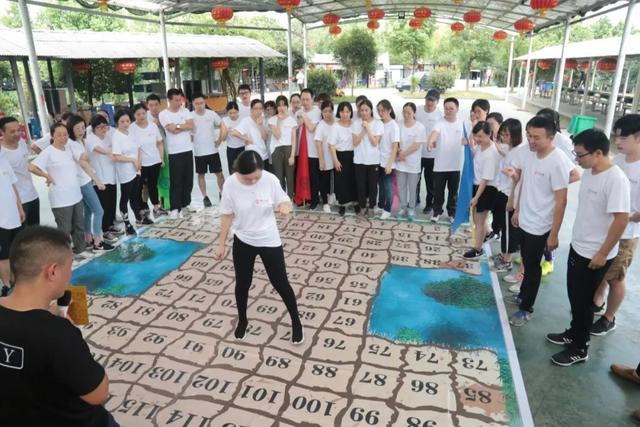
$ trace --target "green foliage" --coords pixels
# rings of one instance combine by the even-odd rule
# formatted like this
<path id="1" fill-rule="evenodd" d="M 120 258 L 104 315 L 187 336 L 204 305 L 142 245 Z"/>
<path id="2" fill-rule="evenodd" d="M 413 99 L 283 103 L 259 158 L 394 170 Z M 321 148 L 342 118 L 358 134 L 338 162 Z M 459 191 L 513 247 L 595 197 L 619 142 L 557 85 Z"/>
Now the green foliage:
<path id="1" fill-rule="evenodd" d="M 287 80 L 288 66 L 287 56 L 276 58 L 264 58 L 264 65 L 265 75 L 275 79 Z M 304 67 L 304 58 L 301 51 L 293 50 L 292 53 L 293 59 L 292 63 L 294 67 L 292 71 L 295 77 L 295 70 Z M 286 56 L 286 48 L 284 53 Z"/>
<path id="2" fill-rule="evenodd" d="M 423 293 L 442 304 L 455 306 L 460 308 L 479 309 L 487 309 L 495 307 L 495 298 L 491 287 L 473 277 L 465 275 L 459 277 L 433 283 L 426 284 L 423 288 Z"/>
<path id="3" fill-rule="evenodd" d="M 403 21 L 399 21 L 392 25 L 388 26 L 385 32 L 385 42 L 394 63 L 408 63 L 412 64 L 412 72 L 414 72 L 418 61 L 426 56 L 430 50 L 430 39 L 434 32 L 435 28 L 435 24 L 433 20 L 427 20 L 423 26 L 418 29 L 412 29 Z"/>
<path id="4" fill-rule="evenodd" d="M 419 85 L 420 81 L 419 77 L 417 75 L 413 74 L 410 78 L 411 92 L 415 92 L 417 86 Z"/>
<path id="5" fill-rule="evenodd" d="M 333 43 L 334 56 L 342 65 L 350 76 L 354 77 L 352 81 L 352 96 L 355 82 L 355 74 L 372 74 L 376 71 L 377 53 L 376 43 L 371 32 L 359 27 L 354 27 L 347 31 Z"/>
<path id="6" fill-rule="evenodd" d="M 452 69 L 444 67 L 441 67 L 436 69 L 431 72 L 428 78 L 428 87 L 437 89 L 441 93 L 443 93 L 454 86 L 457 75 L 456 71 Z"/>
<path id="7" fill-rule="evenodd" d="M 337 85 L 336 83 L 336 79 L 332 72 L 328 70 L 317 69 L 308 71 L 308 87 L 312 89 L 315 94 L 325 93 L 333 96 L 335 93 Z"/>
<path id="8" fill-rule="evenodd" d="M 394 338 L 395 341 L 399 341 L 405 343 L 410 343 L 419 344 L 423 341 L 419 331 L 411 328 L 405 327 L 401 327 L 397 332 Z"/>
<path id="9" fill-rule="evenodd" d="M 21 115 L 16 91 L 0 91 L 0 111 L 9 116 L 15 116 L 17 117 Z"/>
<path id="10" fill-rule="evenodd" d="M 48 8 L 44 8 L 35 19 L 35 27 L 39 29 L 62 30 L 72 30 L 77 31 L 81 30 L 102 31 L 122 31 L 126 30 L 126 24 L 124 20 L 120 19 L 111 19 L 107 17 L 76 12 L 71 12 Z"/>

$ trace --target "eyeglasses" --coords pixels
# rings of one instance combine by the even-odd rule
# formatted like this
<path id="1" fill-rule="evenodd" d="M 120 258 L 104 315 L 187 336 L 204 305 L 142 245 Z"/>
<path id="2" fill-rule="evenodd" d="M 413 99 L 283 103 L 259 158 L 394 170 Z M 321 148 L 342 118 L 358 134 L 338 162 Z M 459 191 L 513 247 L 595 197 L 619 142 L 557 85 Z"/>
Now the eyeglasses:
<path id="1" fill-rule="evenodd" d="M 582 158 L 587 156 L 593 154 L 593 151 L 590 151 L 583 154 L 577 154 L 574 150 L 572 153 L 575 157 L 577 159 L 582 159 Z"/>

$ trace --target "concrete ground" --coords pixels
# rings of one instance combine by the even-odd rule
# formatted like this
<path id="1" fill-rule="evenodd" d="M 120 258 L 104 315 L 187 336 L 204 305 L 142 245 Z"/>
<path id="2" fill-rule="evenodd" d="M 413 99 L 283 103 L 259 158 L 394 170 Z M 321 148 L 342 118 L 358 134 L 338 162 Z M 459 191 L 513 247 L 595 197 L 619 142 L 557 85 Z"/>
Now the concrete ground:
<path id="1" fill-rule="evenodd" d="M 617 329 L 605 337 L 594 337 L 591 344 L 588 363 L 565 368 L 553 365 L 548 358 L 561 348 L 547 342 L 544 336 L 550 332 L 561 332 L 568 326 L 570 319 L 569 306 L 565 285 L 566 263 L 572 227 L 576 212 L 579 182 L 570 187 L 569 200 L 560 237 L 560 246 L 555 255 L 555 270 L 552 274 L 544 278 L 536 304 L 533 319 L 524 327 L 512 329 L 515 343 L 534 421 L 537 426 L 630 426 L 637 425 L 630 416 L 634 410 L 640 408 L 640 387 L 610 375 L 609 366 L 613 363 L 622 363 L 635 367 L 640 360 L 638 349 L 640 345 L 640 336 L 637 331 L 640 320 L 640 312 L 635 310 L 640 299 L 638 280 L 640 276 L 640 263 L 636 261 L 631 266 L 627 279 L 629 290 L 625 301 L 617 317 Z M 407 100 L 399 96 L 394 89 L 373 89 L 369 90 L 356 90 L 356 95 L 365 94 L 376 104 L 380 99 L 389 98 L 397 113 Z M 492 111 L 501 112 L 505 118 L 517 118 L 525 122 L 533 115 L 503 101 L 491 101 Z M 44 181 L 34 177 L 41 199 L 42 223 L 55 225 L 49 208 Z M 219 200 L 214 177 L 208 174 L 207 183 L 211 200 Z M 193 205 L 202 206 L 202 199 L 194 179 Z M 472 100 L 461 100 L 461 117 L 467 117 Z M 501 281 L 503 294 L 508 295 L 508 285 Z M 422 183 L 423 199 L 425 190 Z"/>

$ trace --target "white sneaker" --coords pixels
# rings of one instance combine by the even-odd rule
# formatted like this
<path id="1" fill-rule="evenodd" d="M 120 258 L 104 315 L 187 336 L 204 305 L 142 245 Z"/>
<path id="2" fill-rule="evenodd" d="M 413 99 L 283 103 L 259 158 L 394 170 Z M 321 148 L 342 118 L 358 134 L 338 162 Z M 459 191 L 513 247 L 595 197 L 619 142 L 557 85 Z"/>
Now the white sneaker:
<path id="1" fill-rule="evenodd" d="M 335 193 L 334 195 L 333 193 L 328 195 L 328 201 L 329 205 L 335 205 L 337 201 L 336 198 Z"/>
<path id="2" fill-rule="evenodd" d="M 431 222 L 435 222 L 434 223 L 439 221 L 440 217 L 440 215 L 436 215 L 434 214 L 430 219 Z"/>
<path id="3" fill-rule="evenodd" d="M 406 211 L 405 209 L 401 209 L 396 213 L 396 217 L 398 218 L 402 218 L 406 217 Z"/>
<path id="4" fill-rule="evenodd" d="M 387 211 L 383 211 L 380 217 L 381 220 L 385 220 L 391 218 L 391 213 Z"/>
<path id="5" fill-rule="evenodd" d="M 331 213 L 331 208 L 329 204 L 324 204 L 323 207 L 323 212 L 327 213 Z"/>
<path id="6" fill-rule="evenodd" d="M 197 212 L 199 210 L 195 207 L 190 205 L 188 206 L 186 207 L 188 208 L 186 208 L 188 212 L 193 213 Z"/>
<path id="7" fill-rule="evenodd" d="M 178 210 L 176 209 L 172 210 L 171 210 L 168 217 L 171 221 L 172 220 L 178 219 Z"/>
<path id="8" fill-rule="evenodd" d="M 415 219 L 416 213 L 415 215 L 415 210 L 413 209 L 409 209 L 407 215 L 409 219 Z"/>
<path id="9" fill-rule="evenodd" d="M 520 293 L 520 289 L 521 285 L 519 284 L 515 284 L 511 286 L 510 285 L 509 290 L 510 292 L 515 294 L 519 294 Z"/>
<path id="10" fill-rule="evenodd" d="M 181 219 L 184 219 L 185 217 L 185 215 L 181 209 L 178 213 L 178 217 Z"/>
<path id="11" fill-rule="evenodd" d="M 523 278 L 523 274 L 519 272 L 518 272 L 504 276 L 503 280 L 508 283 L 515 284 L 519 284 L 522 282 Z"/>
<path id="12" fill-rule="evenodd" d="M 381 214 L 383 211 L 383 209 L 382 209 L 377 206 L 375 206 L 373 210 L 374 214 L 377 215 Z"/>

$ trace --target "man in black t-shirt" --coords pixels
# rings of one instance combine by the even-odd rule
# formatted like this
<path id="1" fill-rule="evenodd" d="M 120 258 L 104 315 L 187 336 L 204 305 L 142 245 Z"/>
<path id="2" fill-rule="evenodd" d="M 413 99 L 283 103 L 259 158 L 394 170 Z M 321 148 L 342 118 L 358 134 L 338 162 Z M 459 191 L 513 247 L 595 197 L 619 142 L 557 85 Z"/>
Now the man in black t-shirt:
<path id="1" fill-rule="evenodd" d="M 0 426 L 6 427 L 55 426 L 109 427 L 118 425 L 101 404 L 108 398 L 109 383 L 103 367 L 95 362 L 80 332 L 69 320 L 53 315 L 49 310 L 50 302 L 62 296 L 71 275 L 71 266 L 73 258 L 68 235 L 52 227 L 34 226 L 21 231 L 16 237 L 10 250 L 10 266 L 15 279 L 15 288 L 9 297 L 0 298 Z"/>

